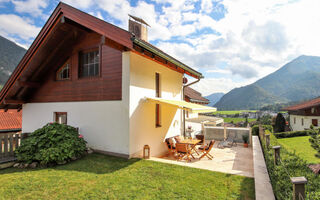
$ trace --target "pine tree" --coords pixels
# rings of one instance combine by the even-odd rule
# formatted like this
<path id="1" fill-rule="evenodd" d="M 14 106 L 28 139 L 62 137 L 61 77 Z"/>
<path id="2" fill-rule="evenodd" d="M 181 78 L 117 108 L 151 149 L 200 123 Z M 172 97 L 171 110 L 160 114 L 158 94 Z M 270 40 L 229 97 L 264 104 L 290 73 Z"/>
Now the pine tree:
<path id="1" fill-rule="evenodd" d="M 274 129 L 276 133 L 279 132 L 284 132 L 285 130 L 286 121 L 282 114 L 280 113 L 278 113 L 275 121 L 275 125 Z"/>

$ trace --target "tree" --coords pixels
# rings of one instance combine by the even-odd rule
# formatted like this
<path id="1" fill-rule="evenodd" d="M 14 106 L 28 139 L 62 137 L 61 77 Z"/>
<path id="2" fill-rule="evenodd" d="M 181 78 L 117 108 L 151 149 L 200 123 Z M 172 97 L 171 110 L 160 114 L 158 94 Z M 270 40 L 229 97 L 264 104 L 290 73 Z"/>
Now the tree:
<path id="1" fill-rule="evenodd" d="M 284 132 L 285 130 L 286 121 L 282 114 L 280 113 L 278 113 L 276 118 L 275 123 L 274 129 L 276 133 L 279 132 Z"/>
<path id="2" fill-rule="evenodd" d="M 259 120 L 262 125 L 271 125 L 271 117 L 272 119 L 271 115 L 267 114 L 268 115 L 263 115 Z"/>
<path id="3" fill-rule="evenodd" d="M 310 137 L 309 141 L 311 144 L 311 146 L 318 152 L 314 155 L 319 158 L 320 158 L 320 132 L 316 133 L 318 134 L 311 135 L 311 139 Z"/>

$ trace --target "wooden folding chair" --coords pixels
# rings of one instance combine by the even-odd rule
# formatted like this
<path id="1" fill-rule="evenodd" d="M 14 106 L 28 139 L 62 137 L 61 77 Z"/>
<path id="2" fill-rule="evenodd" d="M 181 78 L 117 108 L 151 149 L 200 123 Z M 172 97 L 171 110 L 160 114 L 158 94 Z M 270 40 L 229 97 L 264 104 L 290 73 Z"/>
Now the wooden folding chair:
<path id="1" fill-rule="evenodd" d="M 213 147 L 213 146 L 215 142 L 214 140 L 211 140 L 209 144 L 210 145 L 204 145 L 206 146 L 199 147 L 199 149 L 202 153 L 202 154 L 199 159 L 200 160 L 205 156 L 207 156 L 209 160 L 212 160 L 213 156 L 209 153 Z"/>
<path id="2" fill-rule="evenodd" d="M 190 163 L 191 160 L 190 155 L 194 160 L 194 156 L 193 156 L 190 148 L 188 144 L 178 143 L 176 143 L 176 151 L 178 156 L 178 160 L 182 160 L 185 157 L 187 157 L 187 159 Z"/>
<path id="3" fill-rule="evenodd" d="M 205 145 L 205 142 L 204 135 L 195 135 L 196 139 L 200 140 L 200 142 L 196 145 Z"/>
<path id="4" fill-rule="evenodd" d="M 176 151 L 176 147 L 174 146 L 172 146 L 174 145 L 170 143 L 169 138 L 168 138 L 164 140 L 166 141 L 165 142 L 168 149 L 169 153 L 170 154 L 174 156 L 175 156 Z"/>

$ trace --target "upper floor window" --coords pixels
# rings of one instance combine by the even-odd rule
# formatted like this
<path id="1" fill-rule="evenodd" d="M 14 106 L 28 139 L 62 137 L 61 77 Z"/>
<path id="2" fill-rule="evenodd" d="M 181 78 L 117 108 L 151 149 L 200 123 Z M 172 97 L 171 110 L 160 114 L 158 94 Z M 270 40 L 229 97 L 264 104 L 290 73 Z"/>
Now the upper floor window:
<path id="1" fill-rule="evenodd" d="M 70 62 L 68 61 L 57 71 L 56 76 L 56 80 L 68 80 L 70 77 Z"/>
<path id="2" fill-rule="evenodd" d="M 93 50 L 87 51 L 84 52 L 81 52 L 79 56 L 80 63 L 79 70 L 80 71 L 79 76 L 81 77 L 85 77 L 98 76 L 100 72 L 99 68 L 99 59 L 100 61 L 99 50 L 97 49 Z"/>
<path id="3" fill-rule="evenodd" d="M 155 85 L 156 93 L 156 97 L 159 98 L 161 97 L 161 93 L 160 82 L 160 74 L 159 73 L 155 73 Z"/>

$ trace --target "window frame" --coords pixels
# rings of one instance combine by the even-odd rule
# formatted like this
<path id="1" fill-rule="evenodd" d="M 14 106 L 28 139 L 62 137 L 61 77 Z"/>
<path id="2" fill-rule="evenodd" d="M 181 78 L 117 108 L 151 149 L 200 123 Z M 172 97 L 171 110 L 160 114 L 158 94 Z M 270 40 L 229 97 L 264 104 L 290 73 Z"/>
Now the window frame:
<path id="1" fill-rule="evenodd" d="M 304 118 L 301 118 L 301 125 L 304 126 Z"/>
<path id="2" fill-rule="evenodd" d="M 71 80 L 71 73 L 72 75 L 71 70 L 71 63 L 69 58 L 65 63 L 64 61 L 64 64 L 56 71 L 55 78 L 56 81 L 64 81 Z M 59 73 L 66 67 L 67 64 L 69 69 L 68 76 L 68 78 L 60 79 L 58 77 Z"/>
<path id="3" fill-rule="evenodd" d="M 319 124 L 318 119 L 312 119 L 311 122 L 313 126 L 318 126 L 318 122 Z"/>
<path id="4" fill-rule="evenodd" d="M 160 73 L 156 72 L 155 75 L 155 95 L 157 98 L 161 98 L 162 94 L 161 93 L 161 77 Z"/>
<path id="5" fill-rule="evenodd" d="M 67 125 L 68 120 L 68 116 L 67 112 L 54 112 L 54 122 L 61 124 L 63 124 Z M 58 119 L 59 118 L 57 117 L 62 115 L 66 115 L 66 118 L 65 123 L 59 123 Z"/>
<path id="6" fill-rule="evenodd" d="M 161 127 L 161 105 L 159 104 L 155 104 L 155 127 L 157 128 Z"/>
<path id="7" fill-rule="evenodd" d="M 87 49 L 81 50 L 78 52 L 78 78 L 81 79 L 96 78 L 101 77 L 101 46 L 96 47 L 91 48 Z M 85 54 L 91 53 L 92 52 L 96 52 L 97 50 L 99 58 L 98 61 L 98 73 L 98 74 L 91 76 L 83 76 L 83 59 L 82 55 Z M 97 63 L 91 63 L 89 64 L 93 65 L 97 64 Z M 87 65 L 89 65 L 88 63 Z"/>

